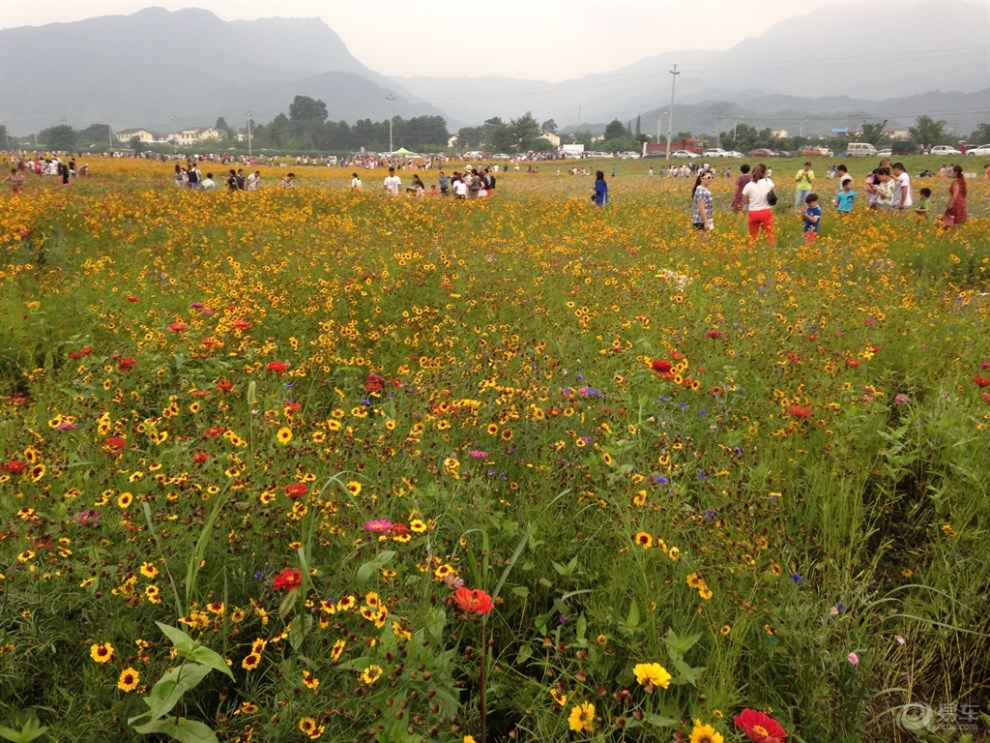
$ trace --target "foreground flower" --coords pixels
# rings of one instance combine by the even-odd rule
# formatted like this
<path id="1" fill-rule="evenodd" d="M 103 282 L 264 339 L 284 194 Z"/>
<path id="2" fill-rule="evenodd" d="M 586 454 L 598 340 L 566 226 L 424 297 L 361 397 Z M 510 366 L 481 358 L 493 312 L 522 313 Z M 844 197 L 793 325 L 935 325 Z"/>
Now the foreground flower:
<path id="1" fill-rule="evenodd" d="M 137 687 L 140 682 L 140 675 L 138 671 L 129 667 L 122 671 L 119 677 L 117 688 L 125 692 L 131 692 Z"/>
<path id="2" fill-rule="evenodd" d="M 637 681 L 641 685 L 646 687 L 648 691 L 652 692 L 653 687 L 669 688 L 670 682 L 672 677 L 663 666 L 658 663 L 642 663 L 634 666 L 633 671 Z"/>
<path id="3" fill-rule="evenodd" d="M 763 712 L 747 708 L 733 718 L 736 726 L 755 743 L 780 743 L 787 738 L 787 734 L 777 722 Z"/>
<path id="4" fill-rule="evenodd" d="M 324 726 L 318 724 L 316 720 L 310 717 L 304 717 L 299 720 L 298 727 L 300 731 L 311 739 L 318 739 L 324 732 Z"/>
<path id="5" fill-rule="evenodd" d="M 714 727 L 708 724 L 703 724 L 700 719 L 696 719 L 695 724 L 690 736 L 690 743 L 724 743 L 724 737 L 714 729 Z"/>
<path id="6" fill-rule="evenodd" d="M 91 646 L 90 651 L 90 655 L 93 660 L 100 664 L 105 664 L 111 661 L 114 656 L 114 649 L 111 643 L 108 642 L 104 643 L 96 643 Z"/>
<path id="7" fill-rule="evenodd" d="M 372 685 L 381 677 L 383 670 L 380 666 L 374 664 L 370 665 L 361 672 L 359 676 L 359 681 L 363 684 L 368 685 Z"/>
<path id="8" fill-rule="evenodd" d="M 463 587 L 459 587 L 455 592 L 453 596 L 454 601 L 463 611 L 481 615 L 489 613 L 493 609 L 493 604 L 490 596 L 484 591 L 480 589 L 470 589 Z"/>
<path id="9" fill-rule="evenodd" d="M 289 568 L 283 570 L 275 576 L 272 587 L 276 590 L 290 590 L 301 585 L 301 571 L 296 568 Z"/>
<path id="10" fill-rule="evenodd" d="M 573 707 L 569 715 L 568 722 L 570 730 L 576 732 L 593 732 L 594 727 L 595 707 L 592 703 L 584 702 Z"/>

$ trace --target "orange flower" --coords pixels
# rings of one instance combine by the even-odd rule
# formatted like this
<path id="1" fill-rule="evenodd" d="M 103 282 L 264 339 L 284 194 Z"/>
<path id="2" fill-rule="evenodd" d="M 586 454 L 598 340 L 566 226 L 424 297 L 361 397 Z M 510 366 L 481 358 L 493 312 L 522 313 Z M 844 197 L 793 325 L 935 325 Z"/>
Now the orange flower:
<path id="1" fill-rule="evenodd" d="M 493 609 L 493 604 L 490 596 L 484 591 L 480 589 L 469 589 L 464 586 L 456 590 L 453 597 L 455 603 L 465 612 L 483 615 L 488 613 Z"/>

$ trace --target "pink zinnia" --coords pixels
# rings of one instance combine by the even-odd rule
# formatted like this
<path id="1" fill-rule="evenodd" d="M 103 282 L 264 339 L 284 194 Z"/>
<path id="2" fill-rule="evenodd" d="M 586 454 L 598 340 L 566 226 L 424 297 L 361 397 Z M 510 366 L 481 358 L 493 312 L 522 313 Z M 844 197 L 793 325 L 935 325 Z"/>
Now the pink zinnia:
<path id="1" fill-rule="evenodd" d="M 385 520 L 374 520 L 366 522 L 362 528 L 366 531 L 377 534 L 382 534 L 390 532 L 394 526 L 392 522 Z"/>

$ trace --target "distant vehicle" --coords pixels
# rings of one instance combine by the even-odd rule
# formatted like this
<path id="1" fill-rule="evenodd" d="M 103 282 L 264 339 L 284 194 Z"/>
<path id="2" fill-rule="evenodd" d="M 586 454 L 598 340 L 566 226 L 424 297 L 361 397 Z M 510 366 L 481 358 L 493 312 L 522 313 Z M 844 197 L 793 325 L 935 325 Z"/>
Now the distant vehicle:
<path id="1" fill-rule="evenodd" d="M 932 155 L 939 155 L 943 156 L 954 155 L 961 155 L 962 153 L 960 150 L 947 145 L 939 145 L 931 148 L 930 149 L 927 154 Z"/>
<path id="2" fill-rule="evenodd" d="M 705 158 L 717 158 L 732 157 L 728 151 L 718 148 L 712 148 L 704 151 L 702 155 Z"/>
<path id="3" fill-rule="evenodd" d="M 882 157 L 880 158 L 887 157 L 892 157 L 892 148 L 882 148 L 877 151 L 877 156 Z"/>
<path id="4" fill-rule="evenodd" d="M 642 156 L 638 153 L 633 151 L 625 151 L 619 153 L 618 156 L 621 159 L 638 159 Z"/>
<path id="5" fill-rule="evenodd" d="M 990 144 L 984 144 L 977 147 L 971 148 L 967 147 L 966 155 L 983 156 L 990 156 Z"/>
<path id="6" fill-rule="evenodd" d="M 789 151 L 783 150 L 779 150 L 781 151 L 776 151 L 776 156 L 780 157 L 787 158 L 791 157 L 791 153 Z"/>
<path id="7" fill-rule="evenodd" d="M 696 153 L 685 150 L 678 150 L 671 153 L 671 156 L 677 158 L 696 158 L 701 157 Z"/>
<path id="8" fill-rule="evenodd" d="M 670 145 L 671 154 L 676 151 L 688 151 L 700 156 L 705 151 L 704 141 L 697 138 L 682 138 L 675 140 L 671 140 Z M 667 143 L 649 143 L 644 143 L 643 157 L 649 157 L 654 156 L 665 157 L 667 152 Z"/>
<path id="9" fill-rule="evenodd" d="M 801 152 L 802 156 L 807 157 L 832 157 L 833 153 L 831 149 L 821 146 L 805 146 Z"/>
<path id="10" fill-rule="evenodd" d="M 471 151 L 464 153 L 463 157 L 466 159 L 479 159 L 483 158 L 483 153 L 480 151 Z"/>
<path id="11" fill-rule="evenodd" d="M 491 156 L 491 159 L 496 160 L 510 160 L 510 155 L 503 153 L 498 153 Z"/>
<path id="12" fill-rule="evenodd" d="M 847 156 L 852 157 L 866 156 L 873 157 L 877 156 L 877 150 L 875 146 L 869 143 L 850 143 L 847 145 L 846 152 Z"/>
<path id="13" fill-rule="evenodd" d="M 776 157 L 777 153 L 769 149 L 765 148 L 758 148 L 751 150 L 747 153 L 749 157 Z"/>

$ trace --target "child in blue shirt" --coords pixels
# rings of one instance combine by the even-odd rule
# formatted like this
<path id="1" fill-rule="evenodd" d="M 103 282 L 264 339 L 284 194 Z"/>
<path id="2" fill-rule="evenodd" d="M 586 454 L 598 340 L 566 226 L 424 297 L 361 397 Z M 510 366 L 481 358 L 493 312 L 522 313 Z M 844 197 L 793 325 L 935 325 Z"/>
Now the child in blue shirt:
<path id="1" fill-rule="evenodd" d="M 806 209 L 802 216 L 804 224 L 804 233 L 805 241 L 809 244 L 814 243 L 818 236 L 822 211 L 818 202 L 818 195 L 813 192 L 807 195 L 805 199 Z"/>
<path id="2" fill-rule="evenodd" d="M 842 188 L 836 195 L 835 203 L 839 214 L 848 214 L 852 212 L 853 207 L 856 197 L 856 193 L 852 188 L 852 179 L 843 181 Z"/>

